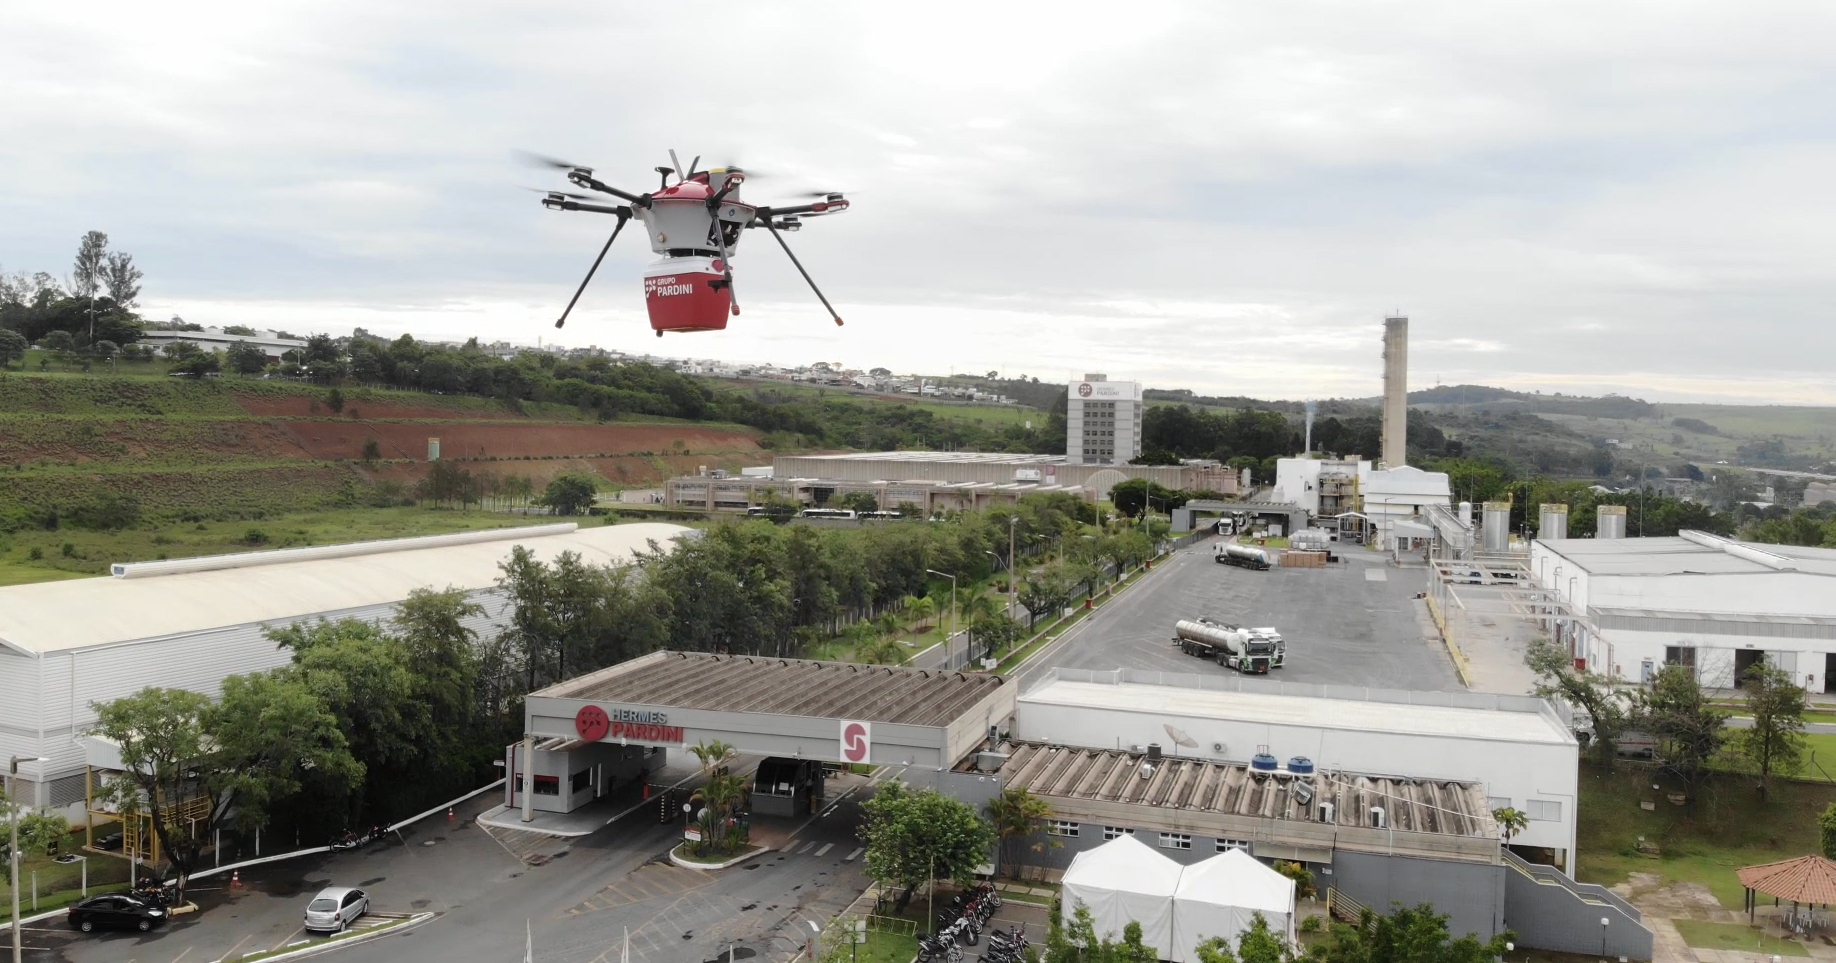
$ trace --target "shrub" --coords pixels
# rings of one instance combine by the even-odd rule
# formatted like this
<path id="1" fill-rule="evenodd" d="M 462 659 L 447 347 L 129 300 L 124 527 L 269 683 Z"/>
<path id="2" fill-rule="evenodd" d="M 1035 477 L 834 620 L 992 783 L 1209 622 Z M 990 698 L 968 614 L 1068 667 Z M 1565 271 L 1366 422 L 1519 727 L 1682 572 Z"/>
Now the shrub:
<path id="1" fill-rule="evenodd" d="M 257 528 L 250 528 L 244 534 L 242 540 L 245 543 L 252 546 L 265 544 L 270 541 L 270 537 L 264 530 Z"/>
<path id="2" fill-rule="evenodd" d="M 71 558 L 76 557 L 76 549 L 74 544 L 66 542 L 61 546 L 61 553 L 64 557 Z"/>
<path id="3" fill-rule="evenodd" d="M 28 555 L 29 560 L 34 561 L 42 560 L 44 556 L 43 549 L 37 546 L 30 548 Z"/>
<path id="4" fill-rule="evenodd" d="M 1308 916 L 1302 920 L 1299 926 L 1300 931 L 1306 933 L 1314 933 L 1320 930 L 1322 925 L 1320 916 Z"/>

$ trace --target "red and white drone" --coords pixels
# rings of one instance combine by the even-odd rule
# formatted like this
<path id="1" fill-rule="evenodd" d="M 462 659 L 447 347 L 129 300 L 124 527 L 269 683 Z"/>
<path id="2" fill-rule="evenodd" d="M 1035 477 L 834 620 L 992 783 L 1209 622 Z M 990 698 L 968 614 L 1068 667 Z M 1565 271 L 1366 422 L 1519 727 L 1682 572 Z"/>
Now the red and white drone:
<path id="1" fill-rule="evenodd" d="M 537 162 L 566 171 L 569 181 L 579 187 L 610 195 L 626 202 L 620 205 L 594 203 L 591 196 L 548 190 L 541 202 L 549 209 L 610 214 L 618 217 L 614 230 L 555 326 L 561 328 L 627 220 L 635 218 L 647 229 L 652 250 L 661 257 L 645 268 L 645 295 L 651 327 L 657 333 L 725 330 L 728 317 L 741 313 L 733 292 L 730 260 L 746 228 L 763 227 L 777 240 L 839 327 L 843 322 L 782 238 L 782 233 L 799 230 L 801 219 L 846 211 L 850 202 L 839 192 L 816 192 L 814 202 L 777 207 L 747 204 L 738 195 L 747 174 L 737 166 L 697 171 L 698 156 L 685 174 L 673 150 L 669 151 L 672 165 L 655 167 L 663 182 L 654 193 L 632 194 L 597 181 L 591 168 L 547 158 L 535 158 Z"/>

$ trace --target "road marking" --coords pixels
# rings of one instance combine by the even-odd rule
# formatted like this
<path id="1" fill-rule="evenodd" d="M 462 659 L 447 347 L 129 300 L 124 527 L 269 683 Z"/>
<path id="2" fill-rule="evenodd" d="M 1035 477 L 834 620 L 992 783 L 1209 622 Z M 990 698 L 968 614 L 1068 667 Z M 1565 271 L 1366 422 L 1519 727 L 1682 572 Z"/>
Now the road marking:
<path id="1" fill-rule="evenodd" d="M 253 933 L 244 937 L 231 947 L 230 950 L 223 954 L 219 959 L 230 959 L 236 957 L 237 952 L 242 945 L 253 938 Z"/>
<path id="2" fill-rule="evenodd" d="M 817 846 L 817 841 L 809 841 L 796 852 L 796 855 L 806 855 Z"/>
<path id="3" fill-rule="evenodd" d="M 172 963 L 178 963 L 191 953 L 195 949 L 195 945 L 187 948 L 176 957 L 173 958 Z"/>
<path id="4" fill-rule="evenodd" d="M 844 862 L 852 862 L 864 851 L 864 847 L 858 847 L 847 856 L 844 858 Z"/>
<path id="5" fill-rule="evenodd" d="M 815 856 L 820 857 L 824 856 L 835 845 L 832 843 L 825 843 L 815 854 Z"/>

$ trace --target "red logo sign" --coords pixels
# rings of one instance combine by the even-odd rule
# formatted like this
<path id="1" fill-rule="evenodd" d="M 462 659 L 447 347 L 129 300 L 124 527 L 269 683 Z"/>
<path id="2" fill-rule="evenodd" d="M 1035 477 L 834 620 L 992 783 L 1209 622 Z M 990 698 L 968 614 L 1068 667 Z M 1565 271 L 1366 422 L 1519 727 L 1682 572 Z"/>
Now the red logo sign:
<path id="1" fill-rule="evenodd" d="M 1093 393 L 1093 388 L 1091 384 L 1087 383 L 1081 383 L 1078 388 L 1078 394 L 1082 397 L 1090 397 Z"/>
<path id="2" fill-rule="evenodd" d="M 840 751 L 842 761 L 850 763 L 863 763 L 868 761 L 871 753 L 871 726 L 869 722 L 855 721 L 844 721 L 841 726 Z"/>
<path id="3" fill-rule="evenodd" d="M 578 711 L 575 718 L 576 730 L 582 739 L 589 742 L 597 742 L 605 736 L 610 727 L 610 720 L 604 709 L 596 705 L 585 705 Z"/>

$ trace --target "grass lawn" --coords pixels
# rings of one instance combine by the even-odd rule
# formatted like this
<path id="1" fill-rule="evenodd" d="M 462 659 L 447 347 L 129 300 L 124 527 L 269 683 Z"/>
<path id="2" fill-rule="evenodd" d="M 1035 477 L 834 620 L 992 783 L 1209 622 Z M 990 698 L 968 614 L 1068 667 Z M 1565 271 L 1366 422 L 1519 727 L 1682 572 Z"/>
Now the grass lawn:
<path id="1" fill-rule="evenodd" d="M 1666 801 L 1667 794 L 1677 788 L 1674 782 L 1648 767 L 1625 765 L 1608 774 L 1589 762 L 1581 767 L 1578 838 L 1578 879 L 1610 886 L 1625 880 L 1630 872 L 1658 874 L 1665 882 L 1688 881 L 1705 885 L 1726 908 L 1739 910 L 1744 893 L 1734 873 L 1739 867 L 1819 852 L 1817 815 L 1836 799 L 1836 785 L 1776 780 L 1770 801 L 1761 803 L 1750 776 L 1727 773 L 1713 776 L 1693 814 Z M 1662 854 L 1656 859 L 1637 851 L 1639 837 L 1658 845 Z M 1655 812 L 1641 809 L 1642 800 L 1656 801 Z"/>
<path id="2" fill-rule="evenodd" d="M 93 531 L 68 528 L 51 531 L 32 529 L 0 535 L 0 586 L 107 574 L 109 563 L 192 557 L 308 545 L 413 536 L 545 523 L 544 517 L 417 507 L 323 509 L 275 516 L 253 521 L 179 522 L 142 526 L 122 531 Z M 31 558 L 35 548 L 41 557 Z"/>
<path id="3" fill-rule="evenodd" d="M 1808 957 L 1809 953 L 1803 945 L 1797 942 L 1762 933 L 1758 928 L 1739 923 L 1723 923 L 1689 919 L 1677 919 L 1672 921 L 1688 945 L 1696 948 L 1753 952 L 1768 955 Z"/>
<path id="4" fill-rule="evenodd" d="M 856 955 L 851 955 L 848 959 L 862 963 L 910 963 L 918 953 L 919 945 L 915 936 L 871 929 L 867 930 L 867 941 L 855 948 Z"/>
<path id="5" fill-rule="evenodd" d="M 83 861 L 59 864 L 49 856 L 33 855 L 20 864 L 20 893 L 22 917 L 61 907 L 82 897 L 80 889 L 83 878 Z M 129 874 L 128 863 L 122 858 L 89 854 L 87 879 L 90 893 L 126 888 Z M 7 875 L 0 872 L 0 920 L 10 920 L 11 892 Z M 79 852 L 83 837 L 80 832 L 69 836 L 62 848 L 64 852 Z M 36 880 L 36 911 L 33 904 L 34 876 Z"/>

